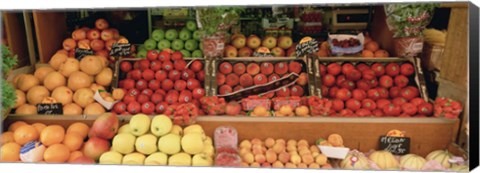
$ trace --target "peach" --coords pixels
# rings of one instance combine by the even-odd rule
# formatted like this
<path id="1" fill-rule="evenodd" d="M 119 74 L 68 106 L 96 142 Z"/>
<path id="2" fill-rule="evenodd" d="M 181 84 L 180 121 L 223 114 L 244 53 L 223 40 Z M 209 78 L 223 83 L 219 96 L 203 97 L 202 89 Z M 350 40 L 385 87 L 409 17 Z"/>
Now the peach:
<path id="1" fill-rule="evenodd" d="M 279 78 L 280 80 L 280 76 L 276 74 L 272 74 L 267 78 L 269 78 L 269 82 L 278 80 Z"/>
<path id="2" fill-rule="evenodd" d="M 307 149 L 300 149 L 302 150 L 298 150 L 298 152 L 300 156 L 307 155 L 311 155 L 311 151 Z"/>
<path id="3" fill-rule="evenodd" d="M 221 73 L 217 73 L 216 78 L 217 82 L 217 86 L 218 84 L 219 86 L 224 84 L 226 80 L 225 75 Z"/>
<path id="4" fill-rule="evenodd" d="M 266 158 L 265 155 L 261 154 L 255 154 L 255 162 L 260 163 L 262 163 L 266 162 Z"/>
<path id="5" fill-rule="evenodd" d="M 101 38 L 100 37 L 100 31 L 96 29 L 91 29 L 87 31 L 87 39 L 92 40 Z"/>
<path id="6" fill-rule="evenodd" d="M 259 85 L 264 84 L 268 82 L 268 78 L 263 74 L 259 74 L 255 75 L 254 79 L 254 83 L 255 85 Z"/>
<path id="7" fill-rule="evenodd" d="M 254 162 L 254 157 L 253 153 L 247 153 L 243 155 L 242 158 L 244 162 L 249 163 L 250 163 L 250 164 Z"/>
<path id="8" fill-rule="evenodd" d="M 221 86 L 220 86 L 219 90 L 219 94 L 224 95 L 222 94 L 227 94 L 233 92 L 233 90 L 231 86 L 227 85 L 223 85 Z"/>
<path id="9" fill-rule="evenodd" d="M 282 162 L 283 163 L 288 163 L 286 162 L 290 161 L 291 155 L 288 153 L 284 151 L 285 152 L 281 152 L 278 156 L 278 160 Z"/>
<path id="10" fill-rule="evenodd" d="M 233 73 L 229 74 L 226 77 L 226 84 L 232 87 L 236 86 L 239 82 L 239 78 L 237 74 Z"/>
<path id="11" fill-rule="evenodd" d="M 108 48 L 106 49 L 110 51 L 114 43 L 118 42 L 117 41 L 113 39 L 109 40 L 108 39 L 105 43 L 105 47 Z"/>
<path id="12" fill-rule="evenodd" d="M 269 148 L 272 148 L 275 143 L 275 140 L 272 138 L 266 138 L 265 141 L 265 146 Z"/>
<path id="13" fill-rule="evenodd" d="M 294 150 L 296 151 L 288 151 L 288 152 L 291 156 L 295 155 L 299 155 L 298 151 Z"/>
<path id="14" fill-rule="evenodd" d="M 272 165 L 273 168 L 284 168 L 284 164 L 283 163 L 279 161 L 275 161 Z"/>
<path id="15" fill-rule="evenodd" d="M 251 140 L 251 142 L 254 146 L 256 144 L 262 146 L 260 145 L 264 145 L 263 144 L 262 140 L 258 139 L 259 138 L 255 138 Z"/>
<path id="16" fill-rule="evenodd" d="M 257 168 L 261 166 L 259 165 L 261 164 L 254 162 L 250 164 L 250 167 L 257 167 Z"/>
<path id="17" fill-rule="evenodd" d="M 307 146 L 301 145 L 303 146 L 297 146 L 297 150 L 299 151 L 302 150 L 309 150 L 309 147 Z"/>
<path id="18" fill-rule="evenodd" d="M 297 81 L 296 80 L 296 84 L 300 85 L 301 86 L 305 86 L 308 82 L 308 74 L 304 72 L 302 73 L 300 73 L 300 74 Z"/>
<path id="19" fill-rule="evenodd" d="M 290 162 L 294 163 L 292 164 L 297 164 L 301 163 L 302 159 L 301 160 L 301 156 L 297 155 L 291 155 L 290 160 Z"/>
<path id="20" fill-rule="evenodd" d="M 287 146 L 295 146 L 296 148 L 297 142 L 298 141 L 291 139 L 289 139 L 287 142 Z"/>
<path id="21" fill-rule="evenodd" d="M 228 62 L 224 62 L 220 64 L 219 67 L 219 72 L 225 74 L 225 75 L 230 74 L 233 70 L 232 64 Z"/>
<path id="22" fill-rule="evenodd" d="M 86 38 L 86 31 L 82 29 L 77 29 L 73 31 L 72 34 L 72 38 L 75 40 L 82 40 Z"/>
<path id="23" fill-rule="evenodd" d="M 107 29 L 105 30 L 104 30 L 101 32 L 100 37 L 103 41 L 107 41 L 112 39 L 114 38 L 114 34 L 112 30 L 108 29 Z"/>
<path id="24" fill-rule="evenodd" d="M 316 156 L 320 155 L 320 152 L 313 152 L 311 153 L 313 157 L 318 157 Z"/>
<path id="25" fill-rule="evenodd" d="M 97 39 L 95 39 L 90 42 L 90 46 L 92 49 L 92 50 L 96 51 L 103 50 L 105 46 L 104 41 Z"/>
<path id="26" fill-rule="evenodd" d="M 240 76 L 241 75 L 245 73 L 246 72 L 246 68 L 245 64 L 241 63 L 236 63 L 233 67 L 233 72 L 236 74 Z"/>
<path id="27" fill-rule="evenodd" d="M 287 145 L 287 148 L 286 149 L 288 152 L 293 151 L 297 151 L 297 147 L 293 145 Z"/>
<path id="28" fill-rule="evenodd" d="M 103 30 L 108 28 L 109 27 L 109 23 L 104 19 L 102 18 L 100 18 L 96 20 L 95 23 L 95 27 L 100 30 Z"/>
<path id="29" fill-rule="evenodd" d="M 313 153 L 314 152 L 320 152 L 319 148 L 315 145 L 311 145 L 310 147 L 310 151 Z"/>
<path id="30" fill-rule="evenodd" d="M 276 161 L 277 159 L 277 154 L 271 149 L 269 150 L 267 150 L 265 155 L 266 159 L 267 162 L 272 163 Z"/>
<path id="31" fill-rule="evenodd" d="M 279 75 L 282 75 L 288 72 L 288 65 L 284 62 L 278 62 L 280 63 L 276 63 L 275 66 L 274 72 Z"/>
<path id="32" fill-rule="evenodd" d="M 240 57 L 251 57 L 253 53 L 253 50 L 251 48 L 247 47 L 242 47 L 244 48 L 240 48 L 238 51 L 239 58 Z"/>
<path id="33" fill-rule="evenodd" d="M 300 146 L 298 147 L 303 146 L 307 146 L 308 148 L 309 145 L 307 140 L 303 139 L 302 139 L 298 141 L 297 146 Z"/>
<path id="34" fill-rule="evenodd" d="M 239 166 L 244 167 L 249 167 L 249 164 L 245 162 L 241 162 L 241 165 Z"/>
<path id="35" fill-rule="evenodd" d="M 239 82 L 242 87 L 247 87 L 252 86 L 254 82 L 252 76 L 249 74 L 242 74 L 240 77 Z"/>
<path id="36" fill-rule="evenodd" d="M 327 169 L 332 169 L 333 168 L 331 164 L 328 163 L 324 165 L 323 164 L 322 168 Z"/>
<path id="37" fill-rule="evenodd" d="M 241 140 L 240 146 L 239 144 L 240 148 L 246 148 L 250 149 L 252 147 L 252 143 L 248 140 L 243 140 L 242 142 Z"/>
<path id="38" fill-rule="evenodd" d="M 290 162 L 289 162 L 285 164 L 285 168 L 296 168 L 298 167 L 294 164 Z"/>
<path id="39" fill-rule="evenodd" d="M 297 166 L 297 168 L 308 168 L 308 165 L 304 163 L 299 163 Z"/>
<path id="40" fill-rule="evenodd" d="M 252 151 L 255 150 L 260 150 L 261 151 L 263 146 L 260 144 L 256 143 L 251 145 L 253 146 L 251 147 Z"/>
<path id="41" fill-rule="evenodd" d="M 306 164 L 310 164 L 314 162 L 315 160 L 311 154 L 306 154 L 301 156 L 302 160 L 302 162 Z"/>
<path id="42" fill-rule="evenodd" d="M 76 48 L 76 42 L 75 40 L 71 38 L 68 38 L 64 40 L 62 44 L 64 49 L 68 51 L 73 50 Z"/>
<path id="43" fill-rule="evenodd" d="M 282 144 L 284 147 L 286 144 L 285 140 L 280 138 L 281 139 L 278 139 L 274 142 L 277 143 Z"/>
<path id="44" fill-rule="evenodd" d="M 265 162 L 261 164 L 261 167 L 267 168 L 271 168 L 272 165 L 270 163 L 266 162 Z"/>
<path id="45" fill-rule="evenodd" d="M 237 57 L 238 53 L 237 49 L 231 45 L 227 45 L 224 49 L 224 56 L 227 57 Z"/>
<path id="46" fill-rule="evenodd" d="M 273 150 L 278 154 L 284 151 L 285 151 L 285 146 L 281 144 L 277 143 L 273 146 Z"/>
<path id="47" fill-rule="evenodd" d="M 320 165 L 325 165 L 327 162 L 327 157 L 325 155 L 321 154 L 319 154 L 319 155 L 315 157 L 315 163 L 319 164 Z"/>
<path id="48" fill-rule="evenodd" d="M 308 168 L 317 169 L 321 168 L 320 167 L 320 165 L 316 163 L 313 163 L 309 164 Z"/>
<path id="49" fill-rule="evenodd" d="M 289 63 L 289 72 L 292 73 L 300 74 L 302 70 L 302 64 L 296 61 L 293 61 Z"/>
<path id="50" fill-rule="evenodd" d="M 242 156 L 248 153 L 249 153 L 253 152 L 249 149 L 251 148 L 241 148 L 239 151 L 239 155 Z"/>
<path id="51" fill-rule="evenodd" d="M 262 74 L 267 75 L 269 75 L 273 73 L 274 69 L 274 65 L 272 63 L 268 62 L 262 62 L 260 65 L 261 69 L 262 70 L 260 70 Z"/>
<path id="52" fill-rule="evenodd" d="M 247 70 L 246 68 L 247 73 L 253 76 L 259 73 L 260 71 L 260 66 L 256 63 L 249 63 L 247 66 Z"/>

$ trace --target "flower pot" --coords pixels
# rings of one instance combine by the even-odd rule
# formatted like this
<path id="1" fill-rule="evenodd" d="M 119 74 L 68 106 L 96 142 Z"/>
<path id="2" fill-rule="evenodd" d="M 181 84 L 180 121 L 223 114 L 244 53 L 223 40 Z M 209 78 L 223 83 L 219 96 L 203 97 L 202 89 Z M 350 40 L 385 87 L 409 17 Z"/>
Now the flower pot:
<path id="1" fill-rule="evenodd" d="M 225 34 L 218 33 L 213 35 L 203 37 L 202 40 L 203 48 L 203 52 L 204 56 L 211 58 L 220 57 L 222 57 L 224 52 L 225 42 Z"/>
<path id="2" fill-rule="evenodd" d="M 397 57 L 414 57 L 416 56 L 423 51 L 423 41 L 424 41 L 423 37 L 402 37 L 400 38 L 394 38 L 394 47 L 395 53 Z"/>

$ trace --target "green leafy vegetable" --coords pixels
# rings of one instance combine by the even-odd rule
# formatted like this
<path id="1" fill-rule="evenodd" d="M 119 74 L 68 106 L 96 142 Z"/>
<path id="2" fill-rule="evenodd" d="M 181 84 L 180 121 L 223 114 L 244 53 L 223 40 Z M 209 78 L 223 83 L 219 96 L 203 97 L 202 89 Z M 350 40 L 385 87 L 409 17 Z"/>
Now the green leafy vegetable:
<path id="1" fill-rule="evenodd" d="M 390 30 L 394 32 L 394 37 L 411 37 L 422 36 L 422 32 L 425 28 L 430 22 L 434 12 L 434 10 L 439 4 L 425 3 L 419 3 L 417 4 L 389 4 L 384 6 L 387 18 L 387 23 Z"/>
<path id="2" fill-rule="evenodd" d="M 2 77 L 1 83 L 2 81 L 2 88 L 1 86 L 2 92 L 1 91 L 2 97 L 2 109 L 11 108 L 15 105 L 16 100 L 16 96 L 15 89 L 12 84 L 8 82 L 4 79 Z"/>
<path id="3" fill-rule="evenodd" d="M 3 74 L 5 74 L 9 72 L 17 63 L 17 55 L 12 55 L 8 47 L 3 45 L 0 45 L 1 49 L 2 61 L 2 70 Z"/>
<path id="4" fill-rule="evenodd" d="M 199 27 L 200 31 L 203 36 L 208 36 L 216 34 L 218 32 L 225 32 L 239 21 L 239 14 L 245 10 L 241 7 L 203 7 L 201 8 L 197 8 L 197 22 L 199 23 Z"/>

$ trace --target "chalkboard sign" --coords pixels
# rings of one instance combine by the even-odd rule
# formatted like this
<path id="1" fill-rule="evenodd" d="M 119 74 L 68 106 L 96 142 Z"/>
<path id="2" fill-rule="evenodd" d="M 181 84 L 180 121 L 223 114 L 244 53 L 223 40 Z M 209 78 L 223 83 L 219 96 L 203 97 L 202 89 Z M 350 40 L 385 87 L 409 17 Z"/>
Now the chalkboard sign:
<path id="1" fill-rule="evenodd" d="M 112 48 L 109 54 L 111 56 L 117 57 L 124 56 L 128 56 L 130 55 L 131 45 L 130 43 L 114 43 L 112 46 Z"/>
<path id="2" fill-rule="evenodd" d="M 94 55 L 94 54 L 93 50 L 89 49 L 85 49 L 77 48 L 75 50 L 75 57 L 79 60 L 81 60 L 84 56 L 89 55 Z"/>
<path id="3" fill-rule="evenodd" d="M 63 113 L 63 107 L 61 103 L 55 103 L 51 104 L 37 104 L 37 113 L 40 115 L 44 114 L 49 115 L 55 114 L 58 115 L 62 115 Z"/>
<path id="4" fill-rule="evenodd" d="M 399 155 L 404 155 L 409 153 L 410 143 L 410 138 L 406 137 L 401 137 L 385 136 L 381 136 L 379 140 L 380 151 L 381 150 L 385 150 L 391 152 L 392 154 Z"/>
<path id="5" fill-rule="evenodd" d="M 318 52 L 319 50 L 319 42 L 314 39 L 312 39 L 312 40 L 298 44 L 296 46 L 296 53 L 297 57 L 300 57 L 308 54 L 312 54 Z"/>
<path id="6" fill-rule="evenodd" d="M 253 57 L 274 57 L 272 53 L 268 53 L 254 52 L 253 55 Z"/>

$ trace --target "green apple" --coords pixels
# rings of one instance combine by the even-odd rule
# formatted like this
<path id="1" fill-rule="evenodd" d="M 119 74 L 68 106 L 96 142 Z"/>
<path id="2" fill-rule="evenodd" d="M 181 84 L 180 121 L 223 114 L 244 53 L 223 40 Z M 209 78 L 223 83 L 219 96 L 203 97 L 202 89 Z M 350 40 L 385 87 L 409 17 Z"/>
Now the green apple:
<path id="1" fill-rule="evenodd" d="M 143 114 L 137 114 L 133 116 L 132 116 L 129 123 L 130 125 L 130 129 L 132 134 L 136 136 L 140 136 L 148 132 L 150 128 L 150 119 L 147 115 Z"/>
<path id="2" fill-rule="evenodd" d="M 141 58 L 146 58 L 147 52 L 147 50 L 139 50 L 137 53 L 136 57 Z"/>
<path id="3" fill-rule="evenodd" d="M 182 152 L 183 153 L 178 153 L 171 156 L 170 157 L 168 160 L 168 165 L 175 166 L 191 166 L 191 160 L 192 160 L 190 155 L 186 153 Z"/>
<path id="4" fill-rule="evenodd" d="M 152 50 L 156 48 L 157 46 L 157 44 L 155 40 L 151 39 L 147 39 L 144 43 L 146 50 Z"/>
<path id="5" fill-rule="evenodd" d="M 180 39 L 184 41 L 188 40 L 192 37 L 192 33 L 187 29 L 182 29 L 179 34 L 179 39 Z"/>
<path id="6" fill-rule="evenodd" d="M 136 152 L 135 153 L 131 153 L 124 156 L 122 160 L 122 164 L 129 165 L 143 165 L 145 160 L 146 156 L 140 153 Z"/>
<path id="7" fill-rule="evenodd" d="M 187 21 L 185 26 L 186 26 L 187 29 L 191 31 L 195 31 L 197 29 L 197 25 L 195 21 Z"/>
<path id="8" fill-rule="evenodd" d="M 197 49 L 198 47 L 198 41 L 191 39 L 186 41 L 184 46 L 186 50 L 193 51 Z"/>
<path id="9" fill-rule="evenodd" d="M 119 129 L 117 133 L 119 134 L 124 133 L 130 133 L 130 125 L 128 124 L 124 124 L 126 125 L 121 126 Z"/>
<path id="10" fill-rule="evenodd" d="M 167 40 L 163 39 L 165 40 L 160 40 L 157 45 L 158 49 L 161 50 L 165 49 L 169 48 L 167 49 L 171 48 L 171 42 L 168 40 Z"/>
<path id="11" fill-rule="evenodd" d="M 153 153 L 157 151 L 157 147 L 156 143 L 157 143 L 157 137 L 151 134 L 146 134 L 137 138 L 136 142 L 135 143 L 135 150 L 143 154 L 148 155 Z"/>
<path id="12" fill-rule="evenodd" d="M 142 44 L 137 47 L 137 51 L 146 50 L 145 46 L 146 45 Z"/>
<path id="13" fill-rule="evenodd" d="M 193 39 L 198 40 L 200 40 L 201 34 L 200 36 L 200 32 L 201 31 L 198 30 L 194 31 L 192 35 Z"/>
<path id="14" fill-rule="evenodd" d="M 170 29 L 166 31 L 165 34 L 165 38 L 168 40 L 172 41 L 178 38 L 178 32 L 174 29 Z"/>
<path id="15" fill-rule="evenodd" d="M 198 133 L 190 133 L 184 135 L 181 140 L 181 144 L 183 151 L 189 154 L 197 154 L 202 152 L 204 148 L 204 139 L 202 134 Z"/>
<path id="16" fill-rule="evenodd" d="M 184 46 L 184 42 L 183 41 L 179 39 L 176 39 L 172 41 L 171 48 L 174 50 L 178 50 L 176 51 L 182 50 Z"/>
<path id="17" fill-rule="evenodd" d="M 152 134 L 153 134 L 158 137 L 161 136 L 162 136 L 170 132 L 172 128 L 173 124 L 171 119 L 165 115 L 156 115 L 152 120 L 150 129 Z"/>
<path id="18" fill-rule="evenodd" d="M 199 50 L 202 50 L 203 52 L 203 43 L 201 41 L 199 44 Z"/>
<path id="19" fill-rule="evenodd" d="M 157 152 L 150 155 L 145 159 L 144 164 L 145 165 L 167 165 L 168 163 L 168 157 L 165 153 Z"/>
<path id="20" fill-rule="evenodd" d="M 202 51 L 197 49 L 198 50 L 194 50 L 192 53 L 192 57 L 197 57 L 195 58 L 203 57 L 203 52 Z"/>
<path id="21" fill-rule="evenodd" d="M 155 29 L 152 33 L 152 37 L 155 41 L 159 41 L 164 39 L 165 37 L 165 31 L 162 29 Z"/>
<path id="22" fill-rule="evenodd" d="M 192 159 L 192 166 L 211 166 L 213 165 L 213 161 L 212 157 L 209 156 L 204 153 L 199 153 L 201 154 L 195 154 Z"/>
<path id="23" fill-rule="evenodd" d="M 184 49 L 179 51 L 182 53 L 183 57 L 191 57 L 191 53 L 187 50 Z"/>
<path id="24" fill-rule="evenodd" d="M 128 154 L 134 152 L 134 144 L 135 146 L 136 137 L 130 133 L 120 133 L 115 136 L 112 141 L 112 145 L 111 150 L 114 151 L 118 152 L 122 154 Z"/>
<path id="25" fill-rule="evenodd" d="M 161 137 L 158 142 L 158 149 L 162 152 L 170 155 L 178 153 L 181 151 L 181 136 L 176 134 L 175 134 L 170 133 L 166 135 Z"/>
<path id="26" fill-rule="evenodd" d="M 123 155 L 115 151 L 109 151 L 102 154 L 99 159 L 99 164 L 117 164 L 117 165 L 122 163 Z"/>

